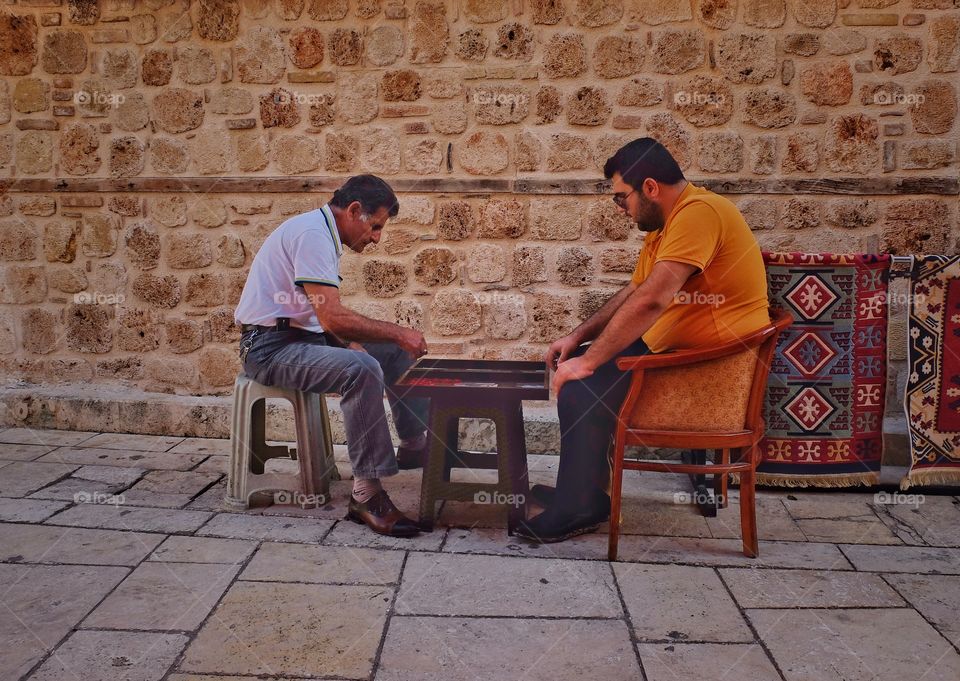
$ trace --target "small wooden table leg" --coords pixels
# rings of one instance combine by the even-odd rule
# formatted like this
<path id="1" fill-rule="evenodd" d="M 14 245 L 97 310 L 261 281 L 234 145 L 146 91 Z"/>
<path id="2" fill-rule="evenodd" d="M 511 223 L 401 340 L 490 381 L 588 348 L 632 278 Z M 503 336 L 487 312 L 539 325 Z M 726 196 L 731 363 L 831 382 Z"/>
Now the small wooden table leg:
<path id="1" fill-rule="evenodd" d="M 521 402 L 516 402 L 504 406 L 504 435 L 499 446 L 506 448 L 500 455 L 505 457 L 513 503 L 508 508 L 508 535 L 513 535 L 515 528 L 526 519 L 526 503 L 529 496 L 529 482 Z"/>
<path id="2" fill-rule="evenodd" d="M 433 531 L 435 519 L 435 510 L 438 489 L 444 480 L 447 467 L 448 451 L 448 444 L 443 436 L 448 432 L 448 416 L 442 407 L 431 403 L 429 415 L 428 444 L 426 461 L 424 461 L 421 488 L 419 518 L 419 526 L 425 531 Z"/>

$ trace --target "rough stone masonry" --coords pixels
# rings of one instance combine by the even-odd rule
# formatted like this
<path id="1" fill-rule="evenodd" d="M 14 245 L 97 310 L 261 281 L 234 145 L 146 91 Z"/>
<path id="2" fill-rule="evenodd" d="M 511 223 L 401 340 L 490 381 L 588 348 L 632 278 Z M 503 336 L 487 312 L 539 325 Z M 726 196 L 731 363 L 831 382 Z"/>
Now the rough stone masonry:
<path id="1" fill-rule="evenodd" d="M 319 206 L 344 177 L 361 171 L 381 174 L 399 189 L 403 207 L 381 244 L 363 256 L 345 255 L 343 294 L 351 306 L 370 315 L 424 329 L 434 354 L 497 358 L 539 358 L 545 343 L 573 328 L 629 277 L 642 242 L 599 185 L 603 161 L 625 141 L 645 134 L 661 139 L 676 155 L 690 177 L 734 198 L 766 249 L 956 253 L 958 246 L 958 70 L 960 66 L 960 1 L 944 0 L 198 0 L 7 0 L 0 12 L 0 373 L 8 380 L 132 386 L 150 391 L 199 395 L 228 393 L 238 369 L 232 311 L 259 243 L 287 216 Z M 905 351 L 902 326 L 891 337 L 892 386 Z"/>

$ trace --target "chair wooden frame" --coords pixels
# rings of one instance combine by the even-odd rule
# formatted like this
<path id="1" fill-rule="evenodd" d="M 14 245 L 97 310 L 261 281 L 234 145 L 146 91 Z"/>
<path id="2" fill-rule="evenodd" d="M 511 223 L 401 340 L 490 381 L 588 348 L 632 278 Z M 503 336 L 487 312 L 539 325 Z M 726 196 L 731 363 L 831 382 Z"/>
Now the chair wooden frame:
<path id="1" fill-rule="evenodd" d="M 759 458 L 758 444 L 765 431 L 762 411 L 770 366 L 779 336 L 794 321 L 786 311 L 771 309 L 771 323 L 753 334 L 719 346 L 617 359 L 618 369 L 632 371 L 631 383 L 625 400 L 618 414 L 612 453 L 611 508 L 608 557 L 611 561 L 617 558 L 620 525 L 623 470 L 713 475 L 716 492 L 722 496 L 722 505 L 726 506 L 727 479 L 731 473 L 739 474 L 743 554 L 749 557 L 758 557 L 758 547 L 755 504 L 755 473 Z M 640 397 L 646 370 L 688 366 L 737 354 L 752 348 L 758 348 L 756 368 L 751 382 L 744 426 L 742 430 L 703 432 L 699 431 L 632 429 L 628 424 Z M 716 462 L 709 464 L 696 464 L 661 461 L 626 460 L 624 454 L 627 445 L 717 450 Z M 732 450 L 738 450 L 739 456 L 731 462 Z"/>

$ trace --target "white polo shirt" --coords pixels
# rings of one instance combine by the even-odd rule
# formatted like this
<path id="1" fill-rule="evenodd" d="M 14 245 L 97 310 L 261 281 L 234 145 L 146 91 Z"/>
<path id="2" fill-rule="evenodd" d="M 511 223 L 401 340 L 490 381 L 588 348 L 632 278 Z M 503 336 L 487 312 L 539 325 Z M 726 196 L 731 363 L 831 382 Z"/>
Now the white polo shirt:
<path id="1" fill-rule="evenodd" d="M 255 256 L 238 305 L 235 311 L 235 321 L 240 324 L 274 325 L 279 317 L 290 318 L 290 325 L 319 333 L 324 331 L 302 286 L 306 281 L 339 287 L 339 260 L 342 253 L 342 245 L 333 214 L 328 204 L 321 208 L 295 216 L 285 221 L 270 234 Z"/>

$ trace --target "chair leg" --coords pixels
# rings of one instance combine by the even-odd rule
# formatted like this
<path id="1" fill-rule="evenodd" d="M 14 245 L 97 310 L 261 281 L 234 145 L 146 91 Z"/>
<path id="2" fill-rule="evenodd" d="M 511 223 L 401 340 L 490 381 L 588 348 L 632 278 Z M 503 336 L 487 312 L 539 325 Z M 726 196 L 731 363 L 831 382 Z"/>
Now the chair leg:
<path id="1" fill-rule="evenodd" d="M 233 511 L 246 510 L 249 505 L 246 489 L 252 451 L 251 443 L 254 427 L 255 414 L 251 412 L 248 400 L 248 385 L 246 381 L 238 379 L 235 386 L 231 426 L 231 454 L 225 505 Z"/>
<path id="2" fill-rule="evenodd" d="M 740 472 L 740 495 L 741 517 L 741 529 L 744 555 L 755 559 L 759 554 L 757 530 L 755 500 L 755 473 L 753 469 Z"/>
<path id="3" fill-rule="evenodd" d="M 714 493 L 718 500 L 719 508 L 726 508 L 728 504 L 728 482 L 729 474 L 714 474 Z M 726 464 L 730 463 L 730 449 L 723 449 L 721 450 L 715 450 L 720 454 L 720 459 L 719 463 Z"/>
<path id="4" fill-rule="evenodd" d="M 610 485 L 610 493 L 611 505 L 609 527 L 608 550 L 608 560 L 613 561 L 617 560 L 621 512 L 623 465 L 624 452 L 621 444 L 617 443 L 613 447 L 612 466 L 612 477 Z"/>

